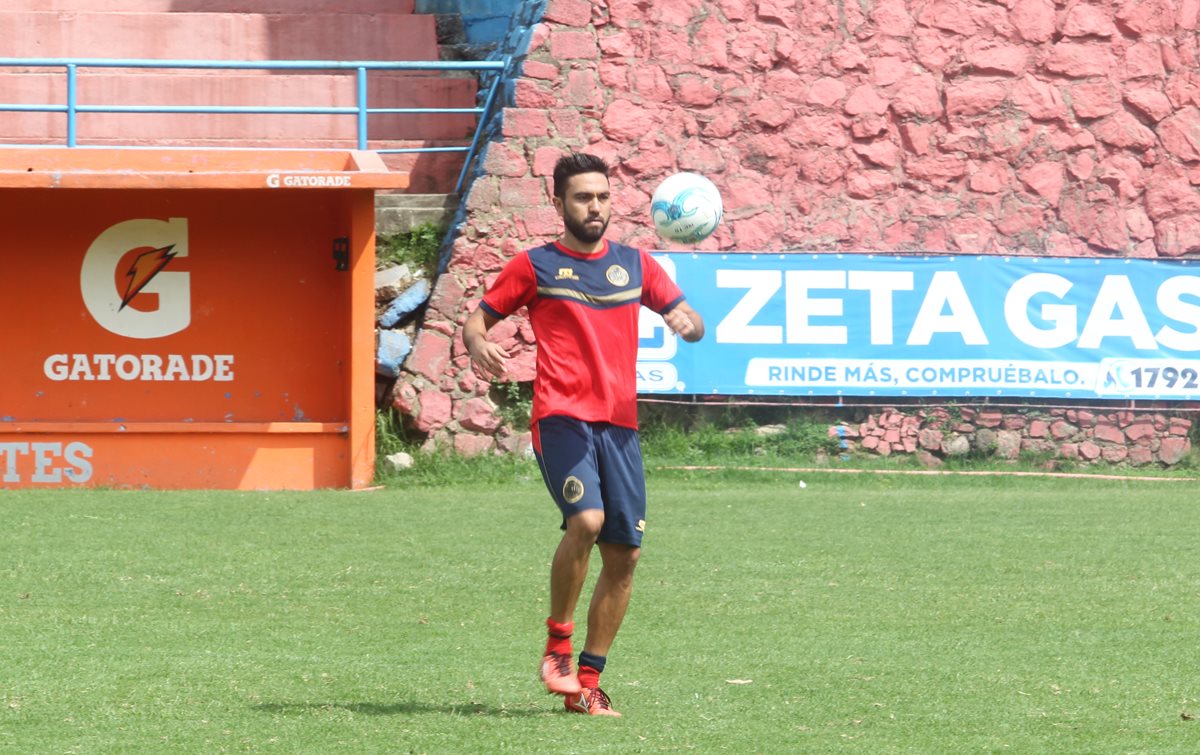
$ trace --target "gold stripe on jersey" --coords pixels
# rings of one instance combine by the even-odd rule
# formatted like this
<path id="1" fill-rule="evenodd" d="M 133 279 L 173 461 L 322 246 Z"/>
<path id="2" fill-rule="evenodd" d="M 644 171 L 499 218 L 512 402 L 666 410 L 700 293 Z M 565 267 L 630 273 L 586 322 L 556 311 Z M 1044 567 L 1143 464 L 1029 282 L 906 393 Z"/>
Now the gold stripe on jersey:
<path id="1" fill-rule="evenodd" d="M 559 298 L 567 298 L 574 299 L 595 305 L 609 305 L 626 303 L 632 301 L 640 301 L 642 293 L 642 287 L 638 287 L 606 295 L 595 295 L 571 288 L 551 287 L 539 286 L 537 290 L 538 295 Z"/>

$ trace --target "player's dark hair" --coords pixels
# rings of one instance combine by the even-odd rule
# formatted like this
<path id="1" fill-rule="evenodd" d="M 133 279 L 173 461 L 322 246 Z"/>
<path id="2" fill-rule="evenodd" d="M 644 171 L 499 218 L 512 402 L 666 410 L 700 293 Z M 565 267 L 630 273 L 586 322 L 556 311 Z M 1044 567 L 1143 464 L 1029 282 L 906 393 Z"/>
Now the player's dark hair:
<path id="1" fill-rule="evenodd" d="M 584 173 L 601 173 L 607 178 L 609 174 L 609 166 L 602 158 L 586 153 L 570 153 L 560 158 L 556 163 L 553 174 L 553 194 L 560 199 L 565 199 L 566 186 L 570 178 L 576 175 Z"/>

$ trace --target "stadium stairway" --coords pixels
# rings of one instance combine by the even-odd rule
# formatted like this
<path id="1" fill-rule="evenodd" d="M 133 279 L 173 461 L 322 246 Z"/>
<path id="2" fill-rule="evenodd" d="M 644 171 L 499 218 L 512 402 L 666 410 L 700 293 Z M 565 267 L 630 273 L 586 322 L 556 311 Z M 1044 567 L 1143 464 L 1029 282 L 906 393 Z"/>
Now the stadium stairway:
<path id="1" fill-rule="evenodd" d="M 4 57 L 261 60 L 443 60 L 435 16 L 414 12 L 415 0 L 37 0 L 7 0 L 0 9 L 0 39 L 6 39 Z M 78 72 L 78 98 L 84 104 L 345 107 L 355 105 L 354 73 L 194 69 L 159 72 L 85 68 Z M 82 145 L 152 145 L 225 147 L 352 148 L 356 145 L 355 117 L 342 115 L 169 114 L 79 113 L 78 142 Z M 371 107 L 474 108 L 479 80 L 471 73 L 373 71 L 368 78 Z M 476 122 L 471 114 L 371 115 L 369 147 L 375 149 L 468 144 Z M 409 193 L 446 195 L 454 190 L 464 153 L 385 154 L 389 167 L 410 172 Z M 0 69 L 0 101 L 15 103 L 65 103 L 66 78 L 61 69 L 8 69 Z M 60 113 L 4 112 L 0 114 L 0 144 L 66 144 L 66 118 Z"/>
<path id="2" fill-rule="evenodd" d="M 459 203 L 459 196 L 453 193 L 425 194 L 388 192 L 378 194 L 376 200 L 376 231 L 381 234 L 391 234 L 407 232 L 423 224 L 430 224 L 443 228 L 449 224 Z"/>

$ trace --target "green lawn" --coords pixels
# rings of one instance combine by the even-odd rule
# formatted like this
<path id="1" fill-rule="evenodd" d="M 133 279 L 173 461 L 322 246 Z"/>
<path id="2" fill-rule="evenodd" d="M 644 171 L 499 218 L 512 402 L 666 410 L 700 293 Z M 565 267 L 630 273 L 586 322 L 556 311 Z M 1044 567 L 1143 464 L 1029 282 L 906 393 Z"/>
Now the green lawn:
<path id="1" fill-rule="evenodd" d="M 549 560 L 558 536 L 556 514 L 534 469 L 501 483 L 347 492 L 282 493 L 65 491 L 2 491 L 0 545 L 0 752 L 559 753 L 641 752 L 818 753 L 1200 753 L 1200 580 L 1194 483 L 1030 478 L 806 474 L 743 473 L 651 473 L 651 511 L 634 600 L 603 681 L 623 719 L 595 720 L 563 713 L 534 678 L 545 618 Z"/>

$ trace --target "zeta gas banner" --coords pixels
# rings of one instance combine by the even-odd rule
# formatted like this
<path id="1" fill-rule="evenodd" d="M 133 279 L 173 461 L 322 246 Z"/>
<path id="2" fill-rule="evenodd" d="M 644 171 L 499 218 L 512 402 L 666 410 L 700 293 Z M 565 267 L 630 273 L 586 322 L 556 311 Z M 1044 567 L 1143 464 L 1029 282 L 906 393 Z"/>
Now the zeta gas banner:
<path id="1" fill-rule="evenodd" d="M 822 396 L 986 396 L 1124 399 L 1200 399 L 1200 264 L 1183 260 L 845 254 L 660 253 L 656 255 L 706 321 L 706 337 L 689 345 L 668 332 L 660 316 L 642 309 L 637 389 L 642 393 Z"/>

